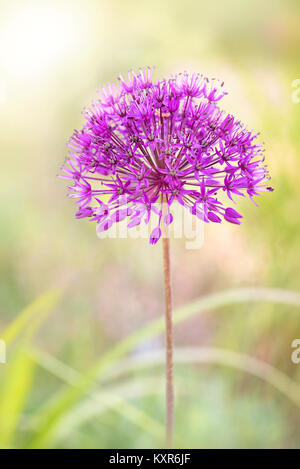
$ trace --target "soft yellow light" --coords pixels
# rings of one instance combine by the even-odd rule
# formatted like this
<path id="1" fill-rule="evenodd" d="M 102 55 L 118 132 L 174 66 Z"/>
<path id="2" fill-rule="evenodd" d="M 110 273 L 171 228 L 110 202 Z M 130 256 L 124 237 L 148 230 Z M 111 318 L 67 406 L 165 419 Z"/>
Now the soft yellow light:
<path id="1" fill-rule="evenodd" d="M 39 78 L 48 73 L 52 74 L 57 65 L 61 64 L 66 56 L 71 53 L 74 53 L 83 33 L 80 29 L 80 19 L 78 14 L 78 10 L 73 11 L 70 4 L 66 5 L 55 2 L 48 4 L 44 2 L 29 4 L 25 2 L 21 7 L 10 10 L 4 19 L 0 34 L 0 66 L 5 76 L 10 77 L 30 78 L 28 79 Z"/>

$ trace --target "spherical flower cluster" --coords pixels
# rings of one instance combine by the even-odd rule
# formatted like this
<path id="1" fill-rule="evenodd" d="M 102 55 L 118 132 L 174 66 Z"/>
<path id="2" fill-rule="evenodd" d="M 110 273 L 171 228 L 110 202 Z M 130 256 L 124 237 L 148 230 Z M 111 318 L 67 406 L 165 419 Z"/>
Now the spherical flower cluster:
<path id="1" fill-rule="evenodd" d="M 100 98 L 84 111 L 85 123 L 82 129 L 74 132 L 69 142 L 69 156 L 63 168 L 62 177 L 72 180 L 69 196 L 75 198 L 78 205 L 77 218 L 88 217 L 98 223 L 97 231 L 107 230 L 115 223 L 128 218 L 128 227 L 138 226 L 142 221 L 148 223 L 152 216 L 156 216 L 157 224 L 150 236 L 150 243 L 155 244 L 161 236 L 162 223 L 169 224 L 173 222 L 172 207 L 177 202 L 203 221 L 219 223 L 223 220 L 240 225 L 242 216 L 234 209 L 225 205 L 228 199 L 232 204 L 234 196 L 248 196 L 252 199 L 261 192 L 273 189 L 267 185 L 268 177 L 264 162 L 262 145 L 256 142 L 257 136 L 232 116 L 219 109 L 218 104 L 226 93 L 223 89 L 223 84 L 214 79 L 210 80 L 199 75 L 183 73 L 160 81 L 152 81 L 152 70 L 148 68 L 135 73 L 131 71 L 126 79 L 120 76 L 118 86 L 109 86 L 100 93 Z"/>

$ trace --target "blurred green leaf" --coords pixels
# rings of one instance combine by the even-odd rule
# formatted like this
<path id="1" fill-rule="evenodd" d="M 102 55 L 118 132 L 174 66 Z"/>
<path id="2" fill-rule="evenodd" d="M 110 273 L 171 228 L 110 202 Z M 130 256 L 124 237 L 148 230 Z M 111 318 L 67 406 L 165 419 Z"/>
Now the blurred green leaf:
<path id="1" fill-rule="evenodd" d="M 35 320 L 42 321 L 45 315 L 49 313 L 57 303 L 62 293 L 62 289 L 55 289 L 45 293 L 41 295 L 24 309 L 16 318 L 6 329 L 1 335 L 2 340 L 4 341 L 7 347 L 21 334 L 26 330 L 31 322 Z M 30 332 L 34 334 L 34 329 L 29 327 Z"/>
<path id="2" fill-rule="evenodd" d="M 159 441 L 163 442 L 164 426 L 142 410 L 130 404 L 129 400 L 147 395 L 164 393 L 163 380 L 159 384 L 147 375 L 148 378 L 129 379 L 127 383 L 119 385 L 110 385 L 106 382 L 106 390 L 94 393 L 73 409 L 63 421 L 54 437 L 54 441 L 59 441 L 67 437 L 84 424 L 108 410 L 114 410 L 143 430 L 145 434 L 150 434 Z M 174 359 L 176 364 L 189 364 L 198 363 L 219 365 L 236 369 L 260 379 L 273 387 L 287 398 L 295 405 L 300 408 L 300 386 L 284 373 L 267 363 L 256 358 L 230 350 L 212 347 L 186 347 L 176 348 Z M 125 359 L 117 363 L 106 377 L 106 381 L 116 380 L 129 373 L 147 368 L 153 368 L 164 365 L 164 350 L 158 350 Z M 47 354 L 34 349 L 30 354 L 36 363 L 65 382 L 72 384 L 78 373 L 63 363 Z M 177 386 L 182 389 L 180 394 L 190 392 L 177 377 Z M 180 435 L 175 435 L 176 441 L 180 442 L 179 447 L 186 444 Z"/>
<path id="3" fill-rule="evenodd" d="M 42 295 L 25 308 L 13 322 L 4 332 L 2 336 L 6 346 L 11 345 L 12 341 L 19 337 L 19 342 L 12 361 L 9 361 L 6 365 L 6 372 L 4 376 L 4 383 L 1 389 L 0 400 L 0 447 L 10 447 L 13 443 L 14 434 L 21 416 L 29 394 L 32 382 L 35 366 L 34 361 L 30 358 L 26 352 L 27 347 L 39 326 L 57 303 L 61 295 L 61 290 L 53 290 Z"/>
<path id="4" fill-rule="evenodd" d="M 164 317 L 161 318 L 142 328 L 118 344 L 104 355 L 83 375 L 78 380 L 72 388 L 64 389 L 41 410 L 39 417 L 39 424 L 36 429 L 35 435 L 29 443 L 29 447 L 40 448 L 50 445 L 53 434 L 62 419 L 67 415 L 70 410 L 83 396 L 95 386 L 96 382 L 103 373 L 118 359 L 125 355 L 144 340 L 164 332 Z M 199 299 L 181 308 L 174 313 L 174 323 L 177 324 L 201 312 L 215 309 L 225 305 L 242 302 L 261 301 L 293 305 L 300 307 L 300 295 L 299 293 L 278 289 L 256 288 L 246 288 L 244 289 L 230 290 L 209 295 Z"/>
<path id="5" fill-rule="evenodd" d="M 273 387 L 291 401 L 291 403 L 300 408 L 300 386 L 292 379 L 287 375 L 273 366 L 257 358 L 231 350 L 223 348 L 211 347 L 177 347 L 174 352 L 174 362 L 178 364 L 183 363 L 187 363 L 191 364 L 196 363 L 214 364 L 233 368 L 249 374 L 260 379 Z M 114 380 L 134 371 L 143 370 L 161 365 L 162 367 L 165 361 L 164 350 L 144 353 L 136 357 L 131 357 L 118 362 L 106 378 Z"/>
<path id="6" fill-rule="evenodd" d="M 108 409 L 112 409 L 123 416 L 146 433 L 149 433 L 160 442 L 164 442 L 164 436 L 165 432 L 164 425 L 142 410 L 128 402 L 123 398 L 122 394 L 118 392 L 118 386 L 112 386 L 106 391 L 97 392 L 90 396 L 70 413 L 64 421 L 63 429 L 56 433 L 55 439 L 59 439 L 62 435 L 70 434 L 77 427 L 102 411 Z M 80 377 L 78 372 L 54 357 L 50 355 L 32 348 L 28 353 L 36 363 L 55 376 L 71 386 L 75 384 Z"/>
<path id="7" fill-rule="evenodd" d="M 23 409 L 28 397 L 32 383 L 35 366 L 35 364 L 25 352 L 24 354 L 24 349 L 22 348 L 15 357 L 12 363 L 9 364 L 3 387 L 1 390 L 0 409 L 0 419 L 1 423 L 0 428 L 0 447 L 5 448 L 12 447 L 14 434 L 23 411 Z"/>

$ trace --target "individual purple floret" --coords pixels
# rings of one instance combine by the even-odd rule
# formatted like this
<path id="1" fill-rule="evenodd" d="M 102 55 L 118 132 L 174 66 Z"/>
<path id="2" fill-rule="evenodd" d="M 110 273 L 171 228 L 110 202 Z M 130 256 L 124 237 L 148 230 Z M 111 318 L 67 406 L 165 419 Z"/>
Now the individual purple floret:
<path id="1" fill-rule="evenodd" d="M 152 70 L 148 68 L 129 73 L 126 79 L 120 76 L 118 86 L 113 85 L 103 89 L 98 100 L 84 112 L 85 123 L 82 129 L 74 132 L 69 142 L 70 154 L 63 169 L 62 177 L 71 180 L 70 197 L 76 198 L 79 207 L 76 218 L 88 217 L 98 223 L 97 231 L 106 230 L 116 223 L 127 218 L 129 227 L 137 226 L 143 221 L 148 223 L 152 216 L 157 218 L 157 224 L 150 236 L 150 243 L 154 244 L 160 239 L 162 223 L 170 224 L 173 220 L 172 207 L 176 201 L 204 222 L 220 223 L 223 219 L 231 223 L 240 224 L 242 216 L 233 208 L 224 206 L 225 200 L 232 202 L 234 197 L 247 195 L 252 199 L 261 192 L 274 190 L 266 184 L 269 179 L 264 162 L 262 144 L 256 143 L 257 136 L 232 116 L 219 109 L 218 104 L 226 93 L 223 89 L 223 84 L 196 74 L 183 73 L 157 82 L 152 80 Z M 162 205 L 165 201 L 167 209 L 162 212 Z"/>

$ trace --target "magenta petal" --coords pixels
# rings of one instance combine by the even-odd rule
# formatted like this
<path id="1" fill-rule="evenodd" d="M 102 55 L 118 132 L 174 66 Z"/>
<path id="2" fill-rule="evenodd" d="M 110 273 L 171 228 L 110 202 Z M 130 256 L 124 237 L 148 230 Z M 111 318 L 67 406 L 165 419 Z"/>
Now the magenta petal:
<path id="1" fill-rule="evenodd" d="M 117 222 L 119 222 L 123 220 L 128 216 L 127 209 L 122 209 L 124 210 L 118 210 L 114 212 L 111 216 L 112 221 Z"/>
<path id="2" fill-rule="evenodd" d="M 98 232 L 106 231 L 112 226 L 113 222 L 112 220 L 108 219 L 98 224 L 97 231 Z"/>
<path id="3" fill-rule="evenodd" d="M 133 219 L 128 223 L 127 227 L 128 225 L 128 228 L 134 227 L 139 225 L 141 222 L 141 218 L 137 218 L 139 217 Z"/>
<path id="4" fill-rule="evenodd" d="M 171 213 L 167 214 L 164 218 L 164 221 L 166 225 L 168 225 L 172 223 L 173 219 L 173 215 Z"/>
<path id="5" fill-rule="evenodd" d="M 86 207 L 78 210 L 75 215 L 77 219 L 88 217 L 89 217 L 93 215 L 93 209 L 90 207 Z"/>
<path id="6" fill-rule="evenodd" d="M 244 217 L 237 212 L 237 211 L 232 208 L 226 208 L 225 213 L 228 218 L 242 218 Z"/>
<path id="7" fill-rule="evenodd" d="M 153 245 L 157 243 L 161 236 L 161 229 L 158 227 L 156 227 L 151 233 L 150 237 L 150 241 L 148 242 Z"/>
<path id="8" fill-rule="evenodd" d="M 229 222 L 235 224 L 240 225 L 241 223 L 241 221 L 237 218 L 227 216 L 225 212 L 224 217 L 224 219 Z"/>
<path id="9" fill-rule="evenodd" d="M 210 221 L 217 223 L 221 223 L 221 218 L 216 215 L 215 213 L 210 211 L 211 212 L 208 212 L 207 216 Z"/>

